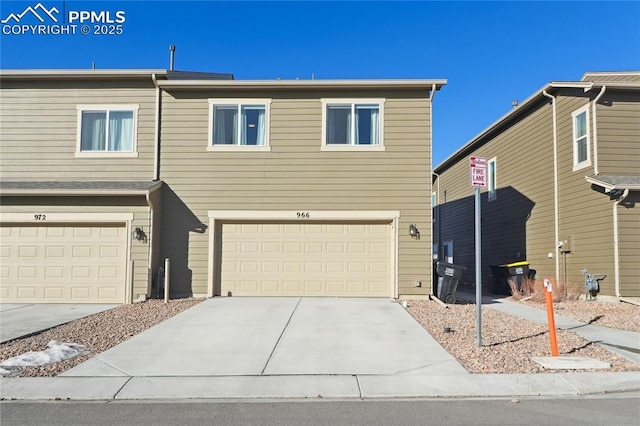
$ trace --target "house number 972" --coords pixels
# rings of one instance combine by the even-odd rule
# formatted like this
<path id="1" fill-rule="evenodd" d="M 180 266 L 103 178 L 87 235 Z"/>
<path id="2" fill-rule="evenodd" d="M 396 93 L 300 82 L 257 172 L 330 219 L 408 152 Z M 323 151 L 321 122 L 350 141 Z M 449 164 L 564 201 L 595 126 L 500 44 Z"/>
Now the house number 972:
<path id="1" fill-rule="evenodd" d="M 34 220 L 37 221 L 45 221 L 46 219 L 46 215 L 44 214 L 34 214 Z"/>
<path id="2" fill-rule="evenodd" d="M 308 212 L 297 212 L 296 214 L 297 218 L 302 219 L 310 218 L 310 213 Z"/>

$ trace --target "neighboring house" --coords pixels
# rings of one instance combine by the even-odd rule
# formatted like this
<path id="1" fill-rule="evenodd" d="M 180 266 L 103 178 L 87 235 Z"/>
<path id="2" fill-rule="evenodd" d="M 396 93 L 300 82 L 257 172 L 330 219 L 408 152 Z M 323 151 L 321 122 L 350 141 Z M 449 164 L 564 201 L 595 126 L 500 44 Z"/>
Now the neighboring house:
<path id="1" fill-rule="evenodd" d="M 153 80 L 173 78 L 232 79 L 232 75 L 185 73 L 162 70 L 1 70 L 0 75 L 0 302 L 48 302 L 127 303 L 147 297 L 160 262 L 160 226 L 162 185 L 157 176 L 157 90 Z"/>
<path id="2" fill-rule="evenodd" d="M 461 281 L 468 283 L 475 282 L 474 229 L 474 193 L 470 183 L 470 156 L 485 157 L 488 162 L 488 188 L 482 191 L 481 211 L 482 249 L 482 283 L 492 287 L 494 278 L 489 266 L 527 260 L 537 272 L 537 279 L 548 278 L 584 290 L 585 277 L 582 272 L 608 275 L 600 282 L 601 294 L 622 297 L 640 297 L 640 208 L 637 203 L 640 199 L 640 72 L 587 72 L 579 82 L 553 82 L 546 85 L 474 138 L 435 168 L 433 179 L 434 218 L 434 257 L 467 267 Z"/>
<path id="3" fill-rule="evenodd" d="M 395 297 L 405 294 L 429 294 L 432 276 L 428 260 L 431 253 L 431 104 L 434 93 L 447 83 L 443 80 L 380 80 L 238 81 L 228 74 L 188 73 L 161 70 L 81 71 L 0 71 L 0 218 L 2 237 L 0 300 L 7 302 L 129 302 L 156 295 L 162 259 L 170 258 L 171 296 L 262 295 L 357 296 Z M 410 236 L 411 224 L 420 234 Z"/>

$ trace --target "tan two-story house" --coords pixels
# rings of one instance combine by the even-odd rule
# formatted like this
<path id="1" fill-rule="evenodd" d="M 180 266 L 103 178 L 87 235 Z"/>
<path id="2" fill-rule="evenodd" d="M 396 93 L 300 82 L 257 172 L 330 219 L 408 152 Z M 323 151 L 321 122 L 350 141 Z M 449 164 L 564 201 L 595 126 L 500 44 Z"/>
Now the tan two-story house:
<path id="1" fill-rule="evenodd" d="M 607 275 L 600 283 L 600 294 L 621 297 L 640 297 L 640 211 L 637 204 L 640 198 L 640 72 L 588 72 L 578 81 L 548 83 L 467 143 L 434 169 L 433 184 L 434 214 L 434 250 L 438 259 L 466 266 L 461 282 L 473 284 L 475 275 L 474 234 L 474 192 L 470 180 L 470 157 L 484 157 L 487 161 L 488 187 L 483 189 L 481 203 L 482 259 L 482 281 L 484 286 L 495 288 L 497 283 L 490 265 L 497 266 L 519 261 L 528 261 L 540 280 L 547 277 L 556 283 L 564 283 L 576 290 L 585 289 L 585 273 Z"/>
<path id="2" fill-rule="evenodd" d="M 2 236 L 0 300 L 14 302 L 105 302 L 126 303 L 157 295 L 164 259 L 170 262 L 169 282 L 172 296 L 215 296 L 272 295 L 396 297 L 405 294 L 430 294 L 432 276 L 428 260 L 431 254 L 431 109 L 433 96 L 446 80 L 378 80 L 238 81 L 228 74 L 188 73 L 160 70 L 124 70 L 50 71 L 1 71 L 0 76 L 0 217 Z"/>

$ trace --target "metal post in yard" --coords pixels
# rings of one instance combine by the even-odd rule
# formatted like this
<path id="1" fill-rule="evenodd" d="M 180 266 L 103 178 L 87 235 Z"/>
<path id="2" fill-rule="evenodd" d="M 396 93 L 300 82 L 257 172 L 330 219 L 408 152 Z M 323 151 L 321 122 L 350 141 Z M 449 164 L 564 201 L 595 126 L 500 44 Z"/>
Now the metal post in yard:
<path id="1" fill-rule="evenodd" d="M 481 266 L 481 208 L 480 187 L 476 187 L 475 190 L 475 267 L 476 305 L 476 318 L 477 340 L 477 346 L 481 348 L 482 344 L 481 319 L 482 303 Z"/>
<path id="2" fill-rule="evenodd" d="M 164 269 L 164 304 L 168 303 L 169 299 L 169 288 L 170 278 L 169 280 L 170 274 L 170 262 L 169 258 L 165 258 Z"/>
<path id="3" fill-rule="evenodd" d="M 552 286 L 549 278 L 545 278 L 544 283 L 546 303 L 550 339 L 551 353 L 553 357 L 559 356 L 557 341 L 555 322 L 553 304 L 552 290 Z"/>

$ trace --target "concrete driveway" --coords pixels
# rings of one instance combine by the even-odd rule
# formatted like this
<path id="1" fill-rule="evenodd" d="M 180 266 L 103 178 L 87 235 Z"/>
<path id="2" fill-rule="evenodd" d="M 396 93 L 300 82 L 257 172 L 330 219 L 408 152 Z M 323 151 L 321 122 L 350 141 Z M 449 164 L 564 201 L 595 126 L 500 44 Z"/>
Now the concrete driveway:
<path id="1" fill-rule="evenodd" d="M 384 374 L 395 375 L 425 373 L 448 374 L 467 374 L 466 370 L 427 333 L 398 303 L 389 299 L 333 298 L 251 298 L 230 297 L 209 299 L 195 306 L 64 373 L 64 376 L 248 376 L 275 375 L 351 375 Z"/>
<path id="2" fill-rule="evenodd" d="M 114 304 L 30 304 L 2 303 L 0 306 L 0 343 L 1 343 L 38 332 L 81 318 L 110 309 L 120 305 Z"/>

